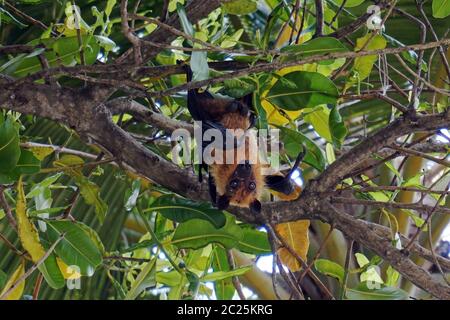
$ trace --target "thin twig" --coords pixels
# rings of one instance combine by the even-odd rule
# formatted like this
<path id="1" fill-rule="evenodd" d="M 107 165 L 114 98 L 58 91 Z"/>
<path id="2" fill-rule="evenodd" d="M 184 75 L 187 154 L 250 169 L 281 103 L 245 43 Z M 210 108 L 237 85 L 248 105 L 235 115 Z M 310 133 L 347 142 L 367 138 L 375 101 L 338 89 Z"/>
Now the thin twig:
<path id="1" fill-rule="evenodd" d="M 450 162 L 443 159 L 441 159 L 434 157 L 422 152 L 410 149 L 404 148 L 396 145 L 392 145 L 388 147 L 399 152 L 419 157 L 429 160 L 442 165 L 446 167 L 450 167 Z"/>
<path id="2" fill-rule="evenodd" d="M 418 227 L 415 233 L 411 238 L 409 243 L 405 246 L 404 251 L 408 252 L 412 245 L 419 235 L 424 229 L 424 228 L 430 224 L 432 217 L 437 210 L 441 201 L 445 198 L 446 194 L 441 194 L 435 204 L 432 208 L 428 210 L 426 219 L 425 220 L 420 227 Z M 446 189 L 448 190 L 450 187 L 450 183 L 448 183 Z"/>
<path id="3" fill-rule="evenodd" d="M 240 282 L 237 276 L 233 276 L 232 279 L 233 286 L 234 286 L 238 295 L 241 300 L 246 300 L 246 298 L 242 290 L 242 287 Z M 230 266 L 231 270 L 233 270 L 237 267 L 236 266 L 233 255 L 231 250 L 228 250 L 227 252 L 227 256 L 228 262 Z"/>
<path id="4" fill-rule="evenodd" d="M 323 36 L 324 20 L 324 9 L 322 0 L 315 0 L 316 20 L 316 29 L 315 33 L 314 38 Z"/>
<path id="5" fill-rule="evenodd" d="M 345 262 L 344 271 L 344 277 L 341 289 L 340 296 L 340 300 L 343 300 L 345 297 L 349 272 L 350 262 L 353 251 L 354 240 L 351 240 L 349 245 L 348 245 Z"/>
<path id="6" fill-rule="evenodd" d="M 0 207 L 3 208 L 3 209 L 11 227 L 16 231 L 17 231 L 17 223 L 12 213 L 12 211 L 8 203 L 4 194 L 5 190 L 5 187 L 1 185 L 0 186 Z"/>
<path id="7" fill-rule="evenodd" d="M 432 209 L 430 206 L 421 204 L 413 203 L 403 203 L 387 202 L 367 200 L 349 198 L 341 197 L 331 197 L 330 199 L 331 203 L 339 203 L 352 205 L 373 206 L 371 207 L 384 208 L 409 209 L 414 210 L 420 212 L 426 212 Z M 435 209 L 436 213 L 450 214 L 450 209 L 440 206 Z"/>
<path id="8" fill-rule="evenodd" d="M 224 80 L 233 79 L 250 74 L 278 70 L 288 67 L 314 63 L 319 61 L 343 58 L 359 57 L 363 56 L 383 54 L 394 54 L 404 52 L 404 51 L 430 49 L 441 45 L 450 44 L 450 39 L 444 39 L 437 42 L 432 42 L 425 44 L 417 44 L 400 47 L 354 52 L 337 52 L 320 55 L 316 55 L 298 60 L 283 62 L 262 63 L 258 65 L 240 70 L 229 73 L 225 75 L 205 80 L 189 82 L 185 84 L 173 87 L 164 91 L 150 92 L 149 95 L 153 97 L 161 97 L 171 95 L 183 91 L 191 89 L 198 88 L 218 83 L 222 83 Z M 437 88 L 434 86 L 429 88 L 431 88 L 439 90 L 439 92 L 446 92 L 441 89 Z"/>
<path id="9" fill-rule="evenodd" d="M 21 11 L 12 5 L 8 2 L 7 1 L 3 1 L 4 4 L 14 13 L 22 17 L 31 23 L 38 26 L 44 30 L 48 30 L 49 27 L 42 22 L 32 17 Z M 52 34 L 55 35 L 57 35 L 53 32 L 52 30 Z"/>

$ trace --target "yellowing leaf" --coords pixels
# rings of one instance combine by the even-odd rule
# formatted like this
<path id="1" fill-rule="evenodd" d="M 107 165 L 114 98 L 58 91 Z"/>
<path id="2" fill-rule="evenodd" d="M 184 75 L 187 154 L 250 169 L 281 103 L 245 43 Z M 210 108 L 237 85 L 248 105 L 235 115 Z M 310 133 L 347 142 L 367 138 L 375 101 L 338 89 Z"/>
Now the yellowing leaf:
<path id="1" fill-rule="evenodd" d="M 282 126 L 299 117 L 302 112 L 302 110 L 294 111 L 284 110 L 283 109 L 281 113 L 280 110 L 276 108 L 268 101 L 263 99 L 262 101 L 261 99 L 261 104 L 264 109 L 266 112 L 267 121 L 271 124 L 278 125 Z"/>
<path id="2" fill-rule="evenodd" d="M 308 249 L 309 249 L 309 237 L 308 232 L 310 221 L 308 220 L 299 220 L 299 221 L 284 223 L 276 225 L 276 229 L 280 235 L 295 252 L 306 262 Z M 285 248 L 281 248 L 278 252 L 278 254 L 283 264 L 289 268 L 293 272 L 297 271 L 301 269 L 301 265 L 293 255 Z"/>
<path id="3" fill-rule="evenodd" d="M 93 205 L 95 209 L 95 212 L 101 223 L 104 221 L 108 207 L 107 205 L 100 196 L 100 187 L 83 176 L 77 183 L 80 188 L 80 193 L 85 201 L 89 205 Z"/>
<path id="4" fill-rule="evenodd" d="M 30 150 L 37 159 L 42 161 L 46 157 L 54 152 L 54 149 L 51 147 L 39 146 L 34 147 L 30 148 Z"/>
<path id="5" fill-rule="evenodd" d="M 302 114 L 302 110 L 292 111 L 288 110 L 284 110 L 283 109 L 281 113 L 274 105 L 264 98 L 270 90 L 263 93 L 261 103 L 262 106 L 266 112 L 267 121 L 271 124 L 283 126 L 296 119 Z M 276 73 L 280 76 L 284 76 L 286 74 L 296 71 L 305 71 L 305 64 L 300 66 L 294 66 L 281 69 Z M 277 82 L 277 78 L 272 79 L 272 85 Z"/>
<path id="6" fill-rule="evenodd" d="M 81 278 L 81 274 L 76 270 L 69 266 L 65 263 L 59 258 L 56 258 L 57 263 L 60 270 L 65 280 L 66 279 L 75 280 Z"/>
<path id="7" fill-rule="evenodd" d="M 357 74 L 359 81 L 366 79 L 370 74 L 372 70 L 374 63 L 377 61 L 378 57 L 377 55 L 369 55 L 355 58 L 353 69 Z M 363 47 L 365 51 L 381 49 L 385 49 L 387 42 L 384 37 L 380 35 L 376 35 L 372 38 L 368 44 L 366 44 L 373 35 L 369 33 L 363 37 L 357 39 L 357 43 L 354 51 L 360 51 Z"/>
<path id="8" fill-rule="evenodd" d="M 22 246 L 29 254 L 34 263 L 38 263 L 46 253 L 39 239 L 38 231 L 33 223 L 29 219 L 26 212 L 26 199 L 23 188 L 22 179 L 20 178 L 18 183 L 17 190 L 18 192 L 16 204 L 16 213 L 18 225 L 18 233 Z M 49 285 L 55 289 L 61 288 L 64 284 L 63 279 L 54 262 L 54 258 L 50 257 L 38 266 L 39 270 L 42 274 Z"/>
<path id="9" fill-rule="evenodd" d="M 77 166 L 82 165 L 84 164 L 84 160 L 81 158 L 77 156 L 73 155 L 64 155 L 58 160 L 54 161 L 54 165 L 57 166 L 61 167 L 72 166 Z"/>
<path id="10" fill-rule="evenodd" d="M 18 279 L 24 275 L 25 271 L 25 265 L 23 261 L 14 272 L 6 284 L 0 295 L 1 296 L 7 292 L 17 281 Z M 6 298 L 5 296 L 5 300 L 19 300 L 22 296 L 25 286 L 25 281 L 22 281 Z"/>
<path id="11" fill-rule="evenodd" d="M 27 215 L 26 210 L 26 201 L 23 188 L 22 179 L 20 177 L 17 188 L 18 193 L 16 205 L 16 213 L 18 225 L 18 229 L 19 237 L 23 247 L 30 255 L 32 259 L 35 263 L 41 259 L 45 255 L 45 251 L 39 240 L 38 233 L 36 227 L 32 224 Z"/>
<path id="12" fill-rule="evenodd" d="M 276 48 L 279 48 L 289 41 L 292 30 L 292 27 L 288 24 L 284 29 L 281 34 L 279 38 L 277 39 Z M 311 39 L 312 37 L 312 32 L 308 32 L 299 37 L 297 44 L 300 44 L 305 42 Z M 301 15 L 302 14 L 298 14 L 295 26 L 296 29 L 293 34 L 293 39 L 296 39 L 297 35 L 297 30 L 300 30 L 301 20 L 302 20 Z M 305 19 L 304 25 L 307 23 L 307 19 Z M 305 30 L 305 28 L 302 29 Z"/>
<path id="13" fill-rule="evenodd" d="M 75 181 L 75 182 L 80 189 L 80 193 L 83 198 L 87 204 L 94 206 L 96 214 L 101 223 L 103 223 L 108 207 L 106 203 L 102 199 L 100 196 L 100 188 L 93 182 L 83 175 L 82 170 L 76 167 L 84 164 L 84 160 L 79 157 L 71 155 L 65 155 L 58 160 L 53 162 L 55 167 L 66 167 L 66 173 L 70 175 Z"/>
<path id="14" fill-rule="evenodd" d="M 326 152 L 327 160 L 328 164 L 332 164 L 336 159 L 336 158 L 333 147 L 330 143 L 327 143 L 326 146 Z"/>
<path id="15" fill-rule="evenodd" d="M 229 14 L 238 15 L 244 15 L 249 14 L 257 10 L 257 1 L 255 0 L 230 0 L 232 1 L 227 1 L 222 4 L 224 11 Z"/>
<path id="16" fill-rule="evenodd" d="M 132 180 L 136 180 L 139 179 L 141 183 L 141 188 L 142 190 L 146 190 L 149 189 L 152 184 L 150 180 L 147 178 L 143 176 L 137 174 L 130 171 L 127 171 L 126 173 L 128 177 Z"/>
<path id="17" fill-rule="evenodd" d="M 333 72 L 335 70 L 341 67 L 345 64 L 346 60 L 345 58 L 338 58 L 340 59 L 336 59 L 333 63 L 324 65 L 320 64 L 317 65 L 317 69 L 316 72 L 320 73 L 325 76 L 330 76 Z"/>

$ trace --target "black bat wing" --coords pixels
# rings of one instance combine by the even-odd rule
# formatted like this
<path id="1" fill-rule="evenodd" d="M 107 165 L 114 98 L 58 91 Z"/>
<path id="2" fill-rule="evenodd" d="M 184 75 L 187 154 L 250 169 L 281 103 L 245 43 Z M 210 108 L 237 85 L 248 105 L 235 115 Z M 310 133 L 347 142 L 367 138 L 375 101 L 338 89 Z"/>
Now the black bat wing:
<path id="1" fill-rule="evenodd" d="M 265 177 L 265 183 L 268 188 L 284 194 L 289 195 L 293 193 L 295 189 L 295 185 L 291 178 L 292 173 L 296 170 L 301 162 L 304 158 L 306 154 L 306 148 L 302 144 L 302 151 L 298 155 L 294 164 L 286 176 L 274 175 L 270 175 Z"/>

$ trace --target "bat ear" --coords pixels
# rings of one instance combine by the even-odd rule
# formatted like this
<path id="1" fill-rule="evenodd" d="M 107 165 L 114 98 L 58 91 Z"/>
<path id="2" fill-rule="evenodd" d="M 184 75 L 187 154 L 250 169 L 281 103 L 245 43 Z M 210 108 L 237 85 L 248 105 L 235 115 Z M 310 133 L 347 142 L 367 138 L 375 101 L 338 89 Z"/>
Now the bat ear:
<path id="1" fill-rule="evenodd" d="M 250 210 L 253 214 L 257 215 L 255 214 L 260 214 L 261 212 L 261 202 L 259 200 L 255 199 L 250 205 Z"/>
<path id="2" fill-rule="evenodd" d="M 228 196 L 226 195 L 220 195 L 217 199 L 216 205 L 219 210 L 224 210 L 228 208 L 229 206 L 230 200 Z"/>
<path id="3" fill-rule="evenodd" d="M 253 93 L 250 93 L 238 99 L 241 103 L 245 104 L 249 109 L 252 109 L 253 105 Z"/>

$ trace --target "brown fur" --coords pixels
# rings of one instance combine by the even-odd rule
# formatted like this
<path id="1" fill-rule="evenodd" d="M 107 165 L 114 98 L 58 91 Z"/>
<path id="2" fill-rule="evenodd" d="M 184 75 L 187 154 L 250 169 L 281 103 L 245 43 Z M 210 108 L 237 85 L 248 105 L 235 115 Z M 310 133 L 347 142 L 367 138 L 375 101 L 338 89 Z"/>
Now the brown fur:
<path id="1" fill-rule="evenodd" d="M 252 173 L 245 181 L 245 185 L 241 184 L 235 192 L 229 193 L 228 186 L 239 164 L 244 162 L 246 160 L 250 160 L 251 153 L 254 157 L 258 150 L 252 150 L 252 143 L 257 143 L 252 135 L 250 135 L 246 137 L 246 141 L 237 148 L 228 151 L 224 151 L 223 159 L 226 159 L 227 153 L 234 152 L 234 160 L 232 164 L 212 164 L 210 167 L 210 174 L 214 177 L 218 195 L 227 195 L 230 199 L 230 204 L 242 207 L 249 207 L 254 200 L 259 200 L 264 186 L 264 179 L 261 172 L 261 165 L 259 160 L 259 156 L 255 156 L 256 163 L 253 163 L 251 169 Z M 245 186 L 251 181 L 255 182 L 256 188 L 253 190 L 248 190 Z"/>
<path id="2" fill-rule="evenodd" d="M 250 125 L 250 122 L 248 117 L 244 117 L 240 114 L 235 112 L 233 113 L 225 114 L 220 121 L 223 125 L 225 127 L 229 129 L 240 129 L 244 130 L 244 131 L 248 129 Z"/>

